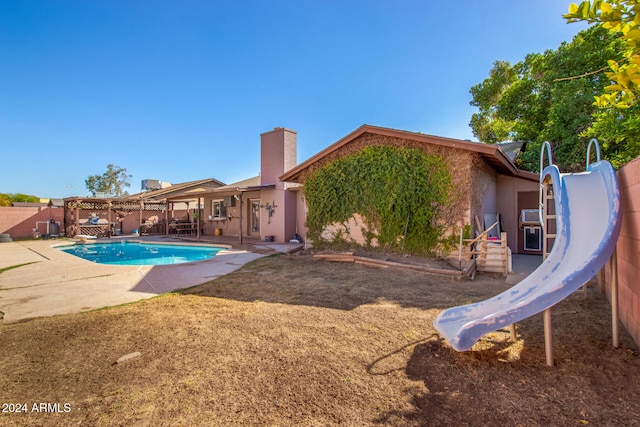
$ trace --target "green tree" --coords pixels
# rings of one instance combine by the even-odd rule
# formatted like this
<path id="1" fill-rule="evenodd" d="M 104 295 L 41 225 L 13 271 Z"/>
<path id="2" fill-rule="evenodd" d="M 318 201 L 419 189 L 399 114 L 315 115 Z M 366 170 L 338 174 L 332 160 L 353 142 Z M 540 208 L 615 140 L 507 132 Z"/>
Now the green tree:
<path id="1" fill-rule="evenodd" d="M 23 194 L 21 193 L 14 193 L 16 194 L 10 193 L 6 194 L 4 193 L 0 193 L 0 206 L 11 206 L 13 202 L 24 202 L 37 203 L 41 200 L 36 196 Z"/>
<path id="2" fill-rule="evenodd" d="M 564 42 L 557 49 L 527 55 L 523 61 L 511 66 L 508 62 L 497 61 L 486 80 L 470 89 L 472 97 L 471 105 L 479 107 L 479 112 L 473 115 L 470 124 L 474 133 L 482 142 L 493 143 L 509 139 L 526 142 L 524 151 L 517 160 L 518 165 L 524 169 L 535 171 L 539 168 L 539 152 L 542 142 L 551 141 L 554 151 L 554 159 L 562 170 L 569 171 L 584 168 L 584 156 L 589 136 L 584 133 L 591 125 L 596 108 L 593 104 L 593 97 L 604 89 L 608 82 L 603 75 L 608 59 L 621 56 L 621 41 L 600 26 L 594 26 L 577 34 L 570 43 Z M 600 74 L 592 71 L 601 70 Z"/>
<path id="3" fill-rule="evenodd" d="M 472 115 L 470 126 L 472 127 L 475 136 L 479 138 L 482 142 L 493 144 L 510 139 L 514 136 L 512 132 L 515 123 L 506 120 L 499 114 L 498 103 L 506 90 L 518 80 L 518 74 L 515 68 L 507 61 L 495 61 L 488 78 L 469 89 L 473 99 L 469 104 L 479 108 L 479 112 Z"/>
<path id="4" fill-rule="evenodd" d="M 98 192 L 118 197 L 129 194 L 123 189 L 130 186 L 130 180 L 133 176 L 126 173 L 126 169 L 113 164 L 107 164 L 107 171 L 101 175 L 93 175 L 88 177 L 85 181 L 86 188 L 95 196 Z"/>
<path id="5" fill-rule="evenodd" d="M 11 206 L 11 202 L 10 195 L 8 194 L 0 193 L 0 206 Z"/>
<path id="6" fill-rule="evenodd" d="M 11 201 L 14 202 L 23 202 L 36 203 L 40 202 L 40 198 L 36 196 L 24 194 L 22 193 L 16 193 L 14 194 L 10 194 Z"/>
<path id="7" fill-rule="evenodd" d="M 569 13 L 563 16 L 570 22 L 585 21 L 600 24 L 612 34 L 620 37 L 624 44 L 622 57 L 610 57 L 608 61 L 608 71 L 606 75 L 610 82 L 603 90 L 595 96 L 595 104 L 598 109 L 594 116 L 595 120 L 585 134 L 599 138 L 604 142 L 605 149 L 610 153 L 610 159 L 615 166 L 620 166 L 631 160 L 640 154 L 640 2 L 636 0 L 596 0 L 592 1 L 584 1 L 579 4 L 572 3 L 569 7 Z"/>

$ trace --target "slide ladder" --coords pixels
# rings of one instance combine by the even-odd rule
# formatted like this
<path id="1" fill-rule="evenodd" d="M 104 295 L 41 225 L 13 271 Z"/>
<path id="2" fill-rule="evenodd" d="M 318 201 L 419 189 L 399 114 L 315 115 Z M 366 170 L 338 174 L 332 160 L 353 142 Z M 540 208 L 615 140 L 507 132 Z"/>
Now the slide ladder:
<path id="1" fill-rule="evenodd" d="M 543 262 L 534 272 L 507 291 L 486 300 L 445 310 L 438 315 L 433 325 L 456 351 L 467 351 L 484 335 L 515 323 L 538 313 L 544 312 L 545 340 L 547 363 L 553 366 L 551 330 L 551 307 L 564 299 L 589 281 L 609 260 L 614 252 L 621 225 L 620 195 L 615 171 L 609 162 L 601 160 L 598 143 L 595 139 L 590 141 L 587 151 L 587 163 L 585 172 L 561 174 L 552 161 L 551 148 L 548 142 L 543 145 L 541 155 L 540 196 L 540 218 L 544 229 Z M 591 145 L 596 147 L 597 162 L 590 164 Z M 548 155 L 549 165 L 543 169 L 545 149 Z M 612 283 L 612 311 L 617 309 L 615 300 Z M 549 252 L 546 244 L 553 238 L 554 242 Z M 614 346 L 615 344 L 617 319 L 614 326 Z"/>

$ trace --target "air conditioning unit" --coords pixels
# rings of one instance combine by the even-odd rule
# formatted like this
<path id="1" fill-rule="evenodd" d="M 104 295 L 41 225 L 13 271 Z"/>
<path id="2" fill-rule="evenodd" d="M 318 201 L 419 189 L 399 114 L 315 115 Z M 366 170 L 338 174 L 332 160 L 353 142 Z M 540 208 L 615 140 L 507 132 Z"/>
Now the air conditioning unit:
<path id="1" fill-rule="evenodd" d="M 520 223 L 523 225 L 539 225 L 541 224 L 540 220 L 539 209 L 523 209 L 521 212 Z"/>
<path id="2" fill-rule="evenodd" d="M 235 197 L 233 196 L 224 196 L 223 201 L 223 206 L 227 207 L 231 207 L 235 206 Z"/>
<path id="3" fill-rule="evenodd" d="M 104 192 L 96 192 L 95 195 L 96 198 L 106 198 L 107 196 L 108 195 Z"/>
<path id="4" fill-rule="evenodd" d="M 141 187 L 142 190 L 153 190 L 160 189 L 162 188 L 162 184 L 160 180 L 150 179 L 146 179 L 141 181 L 142 184 Z"/>

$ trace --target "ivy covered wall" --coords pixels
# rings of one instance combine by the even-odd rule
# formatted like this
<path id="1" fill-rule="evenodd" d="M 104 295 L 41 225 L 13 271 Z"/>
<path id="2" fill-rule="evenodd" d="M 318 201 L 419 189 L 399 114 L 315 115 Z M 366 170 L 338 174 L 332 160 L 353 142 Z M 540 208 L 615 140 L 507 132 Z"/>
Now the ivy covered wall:
<path id="1" fill-rule="evenodd" d="M 444 236 L 451 208 L 452 194 L 452 176 L 444 158 L 440 156 L 427 154 L 421 149 L 381 145 L 366 147 L 356 153 L 335 159 L 306 178 L 304 190 L 308 208 L 307 221 L 308 235 L 317 245 L 345 244 L 350 241 L 349 228 L 354 225 L 359 226 L 367 246 L 380 246 L 390 251 L 399 250 L 404 243 L 404 250 L 411 253 L 429 253 L 436 249 Z M 345 224 L 345 227 L 335 227 L 330 235 L 322 234 L 328 226 L 337 223 Z M 360 219 L 360 224 L 352 222 L 354 218 Z"/>
<path id="2" fill-rule="evenodd" d="M 440 239 L 458 233 L 463 224 L 469 224 L 475 228 L 474 215 L 482 219 L 483 209 L 489 205 L 495 205 L 495 200 L 487 205 L 487 195 L 494 200 L 497 196 L 495 186 L 497 174 L 477 152 L 449 144 L 430 144 L 423 141 L 372 132 L 366 132 L 333 150 L 320 156 L 300 172 L 295 181 L 303 185 L 305 203 L 307 208 L 306 225 L 308 236 L 317 246 L 333 242 L 340 244 L 348 243 L 350 236 L 360 235 L 364 236 L 360 241 L 366 244 L 379 244 L 391 250 L 399 250 L 404 232 L 404 226 L 411 214 L 403 211 L 402 230 L 396 235 L 397 229 L 381 230 L 379 218 L 369 218 L 365 207 L 352 208 L 349 217 L 347 204 L 329 207 L 325 206 L 326 201 L 309 200 L 308 185 L 317 174 L 322 174 L 327 183 L 331 181 L 337 182 L 354 176 L 352 169 L 342 170 L 343 178 L 338 174 L 331 179 L 332 173 L 320 172 L 328 168 L 334 168 L 333 173 L 341 167 L 331 166 L 342 159 L 358 156 L 367 149 L 379 148 L 392 151 L 401 151 L 405 149 L 412 149 L 434 159 L 430 165 L 444 168 L 449 174 L 446 200 L 437 211 L 435 222 Z M 420 253 L 434 250 L 428 243 L 434 241 L 433 237 L 423 236 L 415 240 L 420 243 L 411 246 L 409 251 L 405 246 L 405 252 Z M 329 221 L 330 216 L 324 217 L 319 212 L 328 207 L 330 212 L 342 212 L 333 223 Z M 328 197 L 338 200 L 345 195 L 339 194 L 339 186 L 331 190 L 327 190 Z M 393 212 L 398 216 L 391 221 L 395 228 L 400 221 L 402 208 L 398 208 Z M 408 182 L 406 178 L 390 178 L 394 182 Z M 409 227 L 407 241 L 411 240 L 410 232 L 420 227 Z M 390 175 L 385 175 L 383 179 L 388 180 Z"/>

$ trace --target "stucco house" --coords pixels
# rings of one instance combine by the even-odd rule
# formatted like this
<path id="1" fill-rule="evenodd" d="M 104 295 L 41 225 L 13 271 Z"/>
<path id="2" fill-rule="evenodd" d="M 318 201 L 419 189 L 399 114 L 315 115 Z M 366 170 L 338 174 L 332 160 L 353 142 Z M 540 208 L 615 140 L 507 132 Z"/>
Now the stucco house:
<path id="1" fill-rule="evenodd" d="M 121 198 L 100 199 L 90 198 L 73 198 L 65 199 L 67 235 L 72 236 L 80 234 L 107 237 L 117 234 L 128 234 L 136 230 L 143 234 L 187 235 L 198 239 L 221 235 L 237 238 L 239 242 L 261 240 L 288 241 L 294 238 L 304 224 L 304 217 L 298 217 L 297 192 L 290 190 L 298 184 L 285 183 L 277 178 L 296 165 L 296 132 L 285 128 L 276 128 L 261 135 L 261 154 L 260 175 L 230 184 L 225 184 L 213 178 L 176 184 L 155 190 L 146 191 Z"/>
<path id="2" fill-rule="evenodd" d="M 507 233 L 508 245 L 513 253 L 527 253 L 540 254 L 540 250 L 525 250 L 525 246 L 529 249 L 538 249 L 533 245 L 524 245 L 527 239 L 526 233 L 531 234 L 531 227 L 525 229 L 520 222 L 522 210 L 538 208 L 538 175 L 517 168 L 513 160 L 502 151 L 499 145 L 490 145 L 368 125 L 363 125 L 302 163 L 286 170 L 278 179 L 283 183 L 297 184 L 299 187 L 288 187 L 298 196 L 291 199 L 296 201 L 299 233 L 305 238 L 307 230 L 301 226 L 305 211 L 304 200 L 304 181 L 310 174 L 337 159 L 357 152 L 368 146 L 412 147 L 440 157 L 445 161 L 452 176 L 452 184 L 455 188 L 459 199 L 460 208 L 458 225 L 470 224 L 474 229 L 479 221 L 483 225 L 485 217 L 490 218 L 500 213 L 502 231 Z"/>
<path id="3" fill-rule="evenodd" d="M 363 125 L 302 163 L 297 164 L 297 131 L 279 127 L 260 135 L 260 175 L 226 185 L 215 179 L 195 181 L 130 196 L 122 201 L 132 213 L 122 220 L 122 234 L 134 229 L 147 230 L 154 233 L 171 234 L 176 232 L 175 222 L 188 222 L 191 234 L 198 238 L 220 235 L 237 238 L 239 242 L 261 240 L 287 242 L 297 237 L 307 240 L 306 218 L 307 210 L 304 194 L 305 179 L 313 172 L 339 158 L 359 151 L 368 146 L 413 147 L 441 157 L 446 162 L 461 207 L 456 225 L 470 224 L 474 229 L 499 213 L 501 230 L 507 233 L 508 245 L 513 253 L 542 253 L 531 242 L 532 226 L 521 224 L 522 211 L 538 209 L 538 175 L 517 169 L 511 155 L 506 154 L 499 145 L 490 145 L 368 125 Z M 75 200 L 74 209 L 67 209 L 67 225 L 85 222 L 87 214 L 77 210 L 79 200 Z M 106 223 L 115 222 L 114 216 L 103 198 L 100 209 Z M 69 208 L 71 200 L 65 200 Z"/>
<path id="4" fill-rule="evenodd" d="M 299 210 L 297 184 L 287 183 L 279 179 L 280 175 L 295 166 L 297 161 L 297 133 L 289 129 L 279 127 L 260 135 L 260 175 L 213 189 L 204 196 L 202 208 L 205 234 L 210 235 L 222 234 L 228 236 L 236 236 L 241 243 L 247 239 L 273 240 L 277 242 L 290 241 L 304 228 L 304 211 Z"/>

